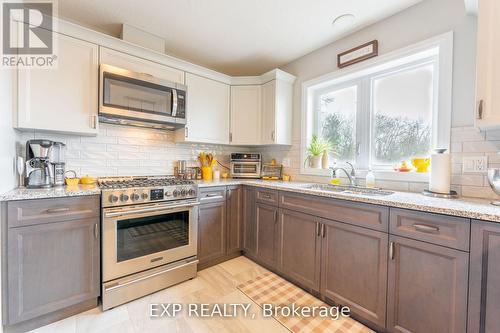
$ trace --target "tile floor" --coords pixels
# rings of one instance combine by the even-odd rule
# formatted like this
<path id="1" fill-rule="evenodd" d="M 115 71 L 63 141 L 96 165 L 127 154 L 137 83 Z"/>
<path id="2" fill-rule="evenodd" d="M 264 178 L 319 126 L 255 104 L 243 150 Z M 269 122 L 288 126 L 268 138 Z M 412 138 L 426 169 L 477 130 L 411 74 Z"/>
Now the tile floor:
<path id="1" fill-rule="evenodd" d="M 235 287 L 239 284 L 245 282 L 267 271 L 267 270 L 244 257 L 234 259 L 201 271 L 196 278 L 147 296 L 129 303 L 104 312 L 97 308 L 32 331 L 30 333 L 119 333 L 153 333 L 157 332 L 168 333 L 201 333 L 208 332 L 221 333 L 230 332 L 247 333 L 255 332 L 278 333 L 290 333 L 287 329 L 273 318 L 264 318 L 261 314 L 257 305 Z M 234 318 L 186 318 L 183 311 L 174 318 L 150 318 L 148 305 L 152 303 L 252 303 L 251 312 L 256 314 L 255 318 L 246 318 L 242 316 Z"/>

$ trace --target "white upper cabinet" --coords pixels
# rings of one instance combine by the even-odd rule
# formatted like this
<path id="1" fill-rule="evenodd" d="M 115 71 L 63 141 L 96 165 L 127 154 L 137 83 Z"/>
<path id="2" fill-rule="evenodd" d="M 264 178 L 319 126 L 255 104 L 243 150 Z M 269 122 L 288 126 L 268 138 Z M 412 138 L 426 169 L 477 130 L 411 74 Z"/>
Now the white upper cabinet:
<path id="1" fill-rule="evenodd" d="M 479 3 L 478 24 L 477 45 L 477 67 L 476 90 L 477 97 L 476 122 L 476 126 L 482 129 L 500 128 L 500 89 L 500 59 L 500 1 L 496 0 L 481 0 Z"/>
<path id="2" fill-rule="evenodd" d="M 261 142 L 262 97 L 262 89 L 261 85 L 246 85 L 242 86 L 231 86 L 231 144 L 236 145 L 259 145 Z"/>
<path id="3" fill-rule="evenodd" d="M 292 122 L 293 112 L 292 108 L 293 88 L 292 82 L 276 79 L 262 85 L 262 136 L 261 143 L 265 145 L 279 144 L 280 145 L 292 145 Z"/>
<path id="4" fill-rule="evenodd" d="M 185 128 L 176 131 L 176 142 L 194 142 L 220 144 L 229 144 L 229 127 L 230 89 L 229 85 L 216 81 L 192 74 L 186 72 L 187 100 L 186 110 L 187 120 L 187 124 Z"/>
<path id="5" fill-rule="evenodd" d="M 54 38 L 58 38 L 57 59 L 57 68 L 43 69 L 18 69 L 17 95 L 18 99 L 17 113 L 14 119 L 14 127 L 21 129 L 33 129 L 66 133 L 72 133 L 84 135 L 96 135 L 98 131 L 98 123 L 97 119 L 98 109 L 98 46 L 94 44 L 60 34 L 54 33 Z"/>
<path id="6" fill-rule="evenodd" d="M 157 78 L 177 83 L 184 84 L 185 80 L 184 78 L 185 74 L 183 71 L 151 61 L 103 47 L 100 47 L 100 63 L 109 65 L 135 72 L 148 74 Z"/>

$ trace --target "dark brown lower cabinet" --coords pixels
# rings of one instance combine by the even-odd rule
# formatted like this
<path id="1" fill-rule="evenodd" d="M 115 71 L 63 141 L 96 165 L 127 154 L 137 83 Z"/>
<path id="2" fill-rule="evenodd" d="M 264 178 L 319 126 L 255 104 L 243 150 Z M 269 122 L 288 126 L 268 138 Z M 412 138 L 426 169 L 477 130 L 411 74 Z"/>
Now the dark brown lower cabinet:
<path id="1" fill-rule="evenodd" d="M 388 244 L 388 234 L 339 222 L 323 220 L 324 232 L 322 232 L 321 285 L 321 294 L 338 304 L 348 306 L 354 314 L 381 327 L 385 327 L 386 317 L 387 260 Z"/>
<path id="2" fill-rule="evenodd" d="M 473 221 L 472 226 L 471 240 L 470 267 L 468 333 L 483 333 L 496 332 L 500 331 L 500 317 L 499 313 L 500 309 L 500 224 L 480 221 Z"/>
<path id="3" fill-rule="evenodd" d="M 7 299 L 7 304 L 4 303 L 4 315 L 7 311 L 7 317 L 3 320 L 11 325 L 52 313 L 92 299 L 96 299 L 100 294 L 100 259 L 99 218 L 85 219 L 48 223 L 8 229 L 7 266 L 7 277 L 8 289 L 3 291 L 4 295 Z"/>
<path id="4" fill-rule="evenodd" d="M 459 333 L 466 332 L 467 308 L 468 262 L 469 254 L 461 251 L 428 243 L 390 235 L 390 243 L 387 318 L 387 327 L 390 332 L 409 333 L 450 332 Z"/>
<path id="5" fill-rule="evenodd" d="M 255 257 L 257 248 L 256 223 L 256 193 L 254 188 L 247 186 L 243 186 L 242 191 L 242 206 L 243 216 L 242 218 L 243 228 L 242 247 L 246 254 L 252 257 Z"/>
<path id="6" fill-rule="evenodd" d="M 303 287 L 314 291 L 319 292 L 320 276 L 320 264 L 321 248 L 320 227 L 321 219 L 316 217 L 289 210 L 285 210 L 279 209 L 279 223 L 278 260 L 278 269 L 282 274 L 298 283 Z"/>
<path id="7" fill-rule="evenodd" d="M 199 207 L 198 232 L 198 251 L 199 267 L 205 267 L 212 262 L 225 256 L 226 252 L 226 204 L 225 200 L 214 202 L 201 204 Z"/>
<path id="8" fill-rule="evenodd" d="M 271 268 L 275 268 L 277 259 L 277 242 L 276 244 L 277 236 L 278 208 L 267 204 L 257 203 L 256 206 L 256 234 L 257 238 L 256 257 L 262 264 Z"/>
<path id="9" fill-rule="evenodd" d="M 228 255 L 241 253 L 242 245 L 242 219 L 243 215 L 242 208 L 242 190 L 240 186 L 227 186 L 227 206 L 226 210 L 227 222 L 227 253 Z"/>

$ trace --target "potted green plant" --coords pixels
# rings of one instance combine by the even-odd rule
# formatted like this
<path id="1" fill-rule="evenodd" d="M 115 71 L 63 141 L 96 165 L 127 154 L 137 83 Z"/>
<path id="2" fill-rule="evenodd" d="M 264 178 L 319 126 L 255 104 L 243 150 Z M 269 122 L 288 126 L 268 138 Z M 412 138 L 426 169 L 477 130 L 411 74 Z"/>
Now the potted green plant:
<path id="1" fill-rule="evenodd" d="M 333 146 L 331 142 L 327 140 L 320 138 L 319 139 L 317 135 L 313 135 L 310 143 L 306 150 L 308 155 L 306 159 L 305 163 L 309 162 L 309 166 L 312 168 L 316 168 L 318 169 L 322 167 L 322 164 L 326 164 L 326 169 L 328 166 L 328 153 L 332 150 Z"/>

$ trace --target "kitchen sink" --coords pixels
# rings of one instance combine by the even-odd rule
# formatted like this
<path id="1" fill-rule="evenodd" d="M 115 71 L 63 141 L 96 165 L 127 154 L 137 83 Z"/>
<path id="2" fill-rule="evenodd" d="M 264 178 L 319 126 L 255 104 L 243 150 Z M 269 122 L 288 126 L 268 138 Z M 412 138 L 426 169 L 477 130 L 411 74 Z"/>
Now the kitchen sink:
<path id="1" fill-rule="evenodd" d="M 370 188 L 358 186 L 331 185 L 327 184 L 310 184 L 304 187 L 313 190 L 342 193 L 349 194 L 355 194 L 373 196 L 385 196 L 393 194 L 395 192 L 374 188 Z"/>

